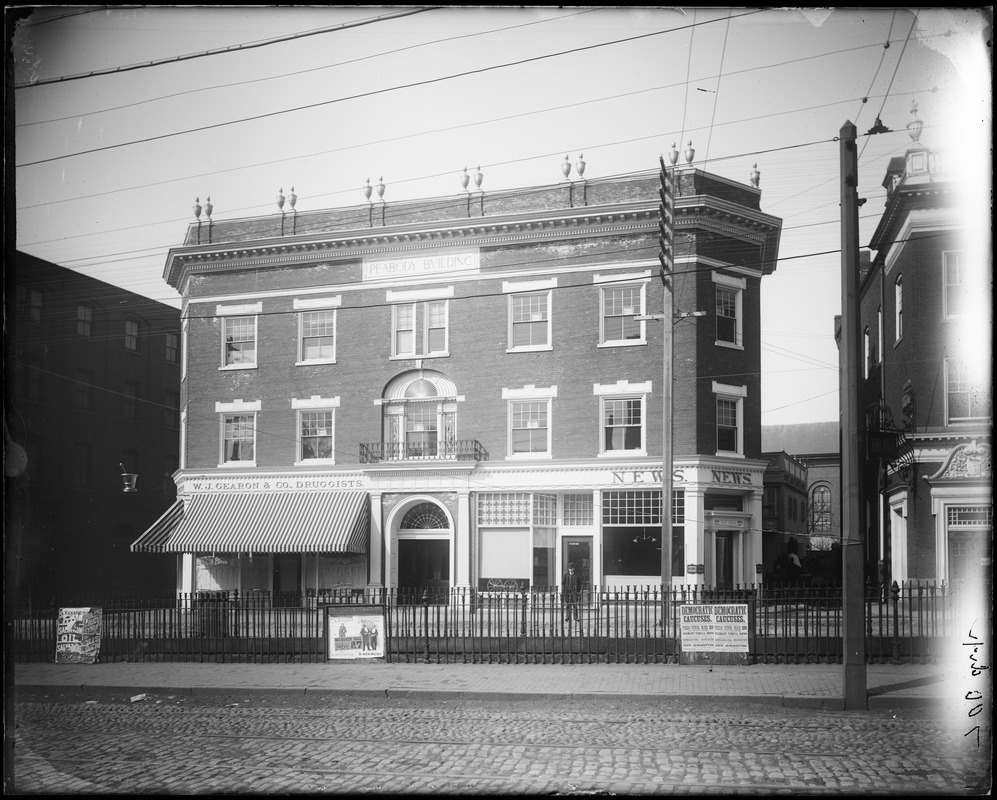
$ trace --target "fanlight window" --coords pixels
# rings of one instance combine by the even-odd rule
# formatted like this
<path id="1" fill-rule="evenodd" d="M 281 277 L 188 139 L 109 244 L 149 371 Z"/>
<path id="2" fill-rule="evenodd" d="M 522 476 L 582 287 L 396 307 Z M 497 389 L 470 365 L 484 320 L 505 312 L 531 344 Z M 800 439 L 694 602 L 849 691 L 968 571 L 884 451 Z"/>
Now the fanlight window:
<path id="1" fill-rule="evenodd" d="M 384 435 L 385 449 L 390 459 L 435 459 L 455 454 L 457 393 L 455 384 L 438 372 L 420 370 L 403 374 L 390 383 L 384 394 Z"/>
<path id="2" fill-rule="evenodd" d="M 424 502 L 415 506 L 404 515 L 400 528 L 407 530 L 437 530 L 449 528 L 449 523 L 444 513 L 440 507 L 432 503 Z"/>

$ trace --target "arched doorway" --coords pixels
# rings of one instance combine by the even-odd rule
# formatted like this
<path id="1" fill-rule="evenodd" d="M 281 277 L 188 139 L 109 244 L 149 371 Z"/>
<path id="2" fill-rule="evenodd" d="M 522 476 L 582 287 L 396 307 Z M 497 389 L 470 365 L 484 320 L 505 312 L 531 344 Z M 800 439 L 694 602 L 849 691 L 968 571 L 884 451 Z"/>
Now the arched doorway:
<path id="1" fill-rule="evenodd" d="M 401 520 L 398 532 L 398 587 L 401 594 L 410 595 L 427 591 L 433 596 L 447 595 L 451 585 L 450 565 L 451 561 L 450 548 L 451 536 L 450 523 L 444 510 L 432 501 L 421 501 L 407 510 Z"/>

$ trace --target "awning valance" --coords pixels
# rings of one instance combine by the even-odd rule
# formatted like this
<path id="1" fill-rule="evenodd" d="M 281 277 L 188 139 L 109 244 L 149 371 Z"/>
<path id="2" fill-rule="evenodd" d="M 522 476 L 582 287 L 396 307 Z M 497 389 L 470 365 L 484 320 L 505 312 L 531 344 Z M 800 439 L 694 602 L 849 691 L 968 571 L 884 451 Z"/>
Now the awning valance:
<path id="1" fill-rule="evenodd" d="M 250 552 L 254 553 L 311 552 L 366 553 L 369 536 L 369 501 L 366 492 L 241 493 L 196 494 L 189 498 L 179 500 L 130 547 L 133 552 Z"/>

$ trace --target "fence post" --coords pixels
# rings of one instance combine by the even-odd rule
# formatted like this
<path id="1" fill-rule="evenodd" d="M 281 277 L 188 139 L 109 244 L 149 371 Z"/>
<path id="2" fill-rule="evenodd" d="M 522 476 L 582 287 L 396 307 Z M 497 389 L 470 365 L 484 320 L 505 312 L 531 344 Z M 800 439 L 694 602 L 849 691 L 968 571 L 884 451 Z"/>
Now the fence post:
<path id="1" fill-rule="evenodd" d="M 425 630 L 425 644 L 424 655 L 425 663 L 430 663 L 429 618 L 429 594 L 428 589 L 424 590 L 422 597 L 424 622 Z"/>
<path id="2" fill-rule="evenodd" d="M 900 659 L 900 639 L 898 609 L 898 604 L 900 589 L 898 583 L 895 579 L 892 583 L 891 589 L 894 623 L 894 629 L 893 650 L 892 659 L 894 663 L 899 663 Z"/>

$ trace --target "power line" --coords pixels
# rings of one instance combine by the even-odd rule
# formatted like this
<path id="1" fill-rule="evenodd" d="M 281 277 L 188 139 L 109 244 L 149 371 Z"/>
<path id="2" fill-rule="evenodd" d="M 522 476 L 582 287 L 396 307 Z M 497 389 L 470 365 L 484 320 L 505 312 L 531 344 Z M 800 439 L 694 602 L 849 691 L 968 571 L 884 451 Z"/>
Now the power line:
<path id="1" fill-rule="evenodd" d="M 372 18 L 350 22 L 311 31 L 302 32 L 255 42 L 240 44 L 203 52 L 170 57 L 147 62 L 92 71 L 78 74 L 47 79 L 41 79 L 24 84 L 18 84 L 13 87 L 17 90 L 41 86 L 115 74 L 207 57 L 263 47 L 317 35 L 365 26 L 371 24 L 405 17 L 431 10 L 438 10 L 446 7 L 434 7 L 430 6 L 405 10 Z"/>
<path id="2" fill-rule="evenodd" d="M 23 127 L 77 119 L 138 106 L 148 107 L 148 103 L 205 92 L 251 84 L 259 84 L 269 81 L 298 76 L 366 61 L 434 45 L 514 30 L 566 19 L 584 14 L 592 13 L 599 9 L 587 9 L 553 18 L 540 20 L 499 28 L 489 29 L 459 36 L 449 36 L 445 38 L 420 43 L 308 69 L 294 71 L 266 77 L 196 88 L 151 98 L 146 98 L 140 101 L 72 115 L 24 123 L 16 123 L 14 127 Z"/>
<path id="3" fill-rule="evenodd" d="M 196 133 L 228 126 L 316 108 L 357 99 L 428 85 L 540 61 L 630 42 L 670 33 L 683 28 L 675 28 L 625 38 L 522 59 L 515 61 L 471 70 L 352 95 L 247 117 L 154 136 L 139 140 L 135 140 L 17 164 L 18 168 L 38 165 L 51 162 L 120 148 L 137 144 L 143 144 L 192 133 Z M 761 10 L 747 12 L 735 18 L 761 13 Z"/>

